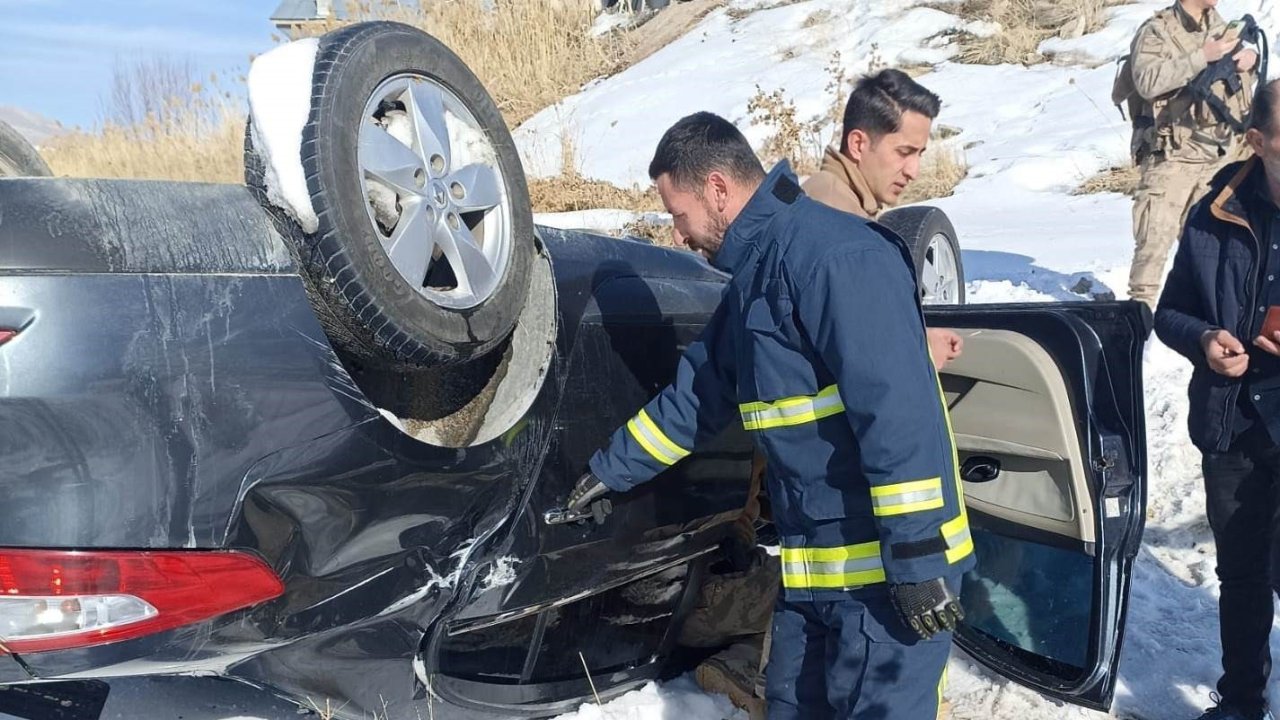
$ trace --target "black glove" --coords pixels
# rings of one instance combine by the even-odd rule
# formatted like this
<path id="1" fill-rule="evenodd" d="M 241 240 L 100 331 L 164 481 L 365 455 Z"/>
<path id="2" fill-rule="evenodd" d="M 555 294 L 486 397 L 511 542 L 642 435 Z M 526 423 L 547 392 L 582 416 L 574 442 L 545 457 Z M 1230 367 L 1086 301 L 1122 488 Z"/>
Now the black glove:
<path id="1" fill-rule="evenodd" d="M 572 512 L 581 511 L 611 490 L 589 471 L 580 477 L 570 495 L 567 504 L 567 509 Z"/>
<path id="2" fill-rule="evenodd" d="M 905 623 L 924 639 L 928 639 L 942 630 L 954 631 L 957 625 L 965 616 L 959 601 L 950 591 L 943 579 L 938 578 L 920 583 L 908 584 L 894 584 L 889 586 L 892 602 Z"/>

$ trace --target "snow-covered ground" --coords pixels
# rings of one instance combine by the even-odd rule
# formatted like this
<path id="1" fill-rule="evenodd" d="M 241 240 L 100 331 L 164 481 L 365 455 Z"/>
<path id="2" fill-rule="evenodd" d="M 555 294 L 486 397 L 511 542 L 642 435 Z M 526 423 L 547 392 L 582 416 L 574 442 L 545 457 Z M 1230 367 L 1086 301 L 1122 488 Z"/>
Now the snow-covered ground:
<path id="1" fill-rule="evenodd" d="M 770 0 L 737 0 L 708 16 L 691 33 L 638 64 L 538 114 L 514 133 L 529 173 L 538 177 L 560 171 L 562 134 L 571 134 L 580 173 L 624 185 L 645 184 L 648 159 L 662 131 L 681 115 L 710 109 L 738 123 L 755 143 L 762 143 L 772 130 L 750 125 L 746 102 L 757 90 L 785 89 L 803 119 L 826 112 L 829 103 L 826 67 L 836 51 L 848 75 L 863 73 L 872 63 L 937 63 L 935 70 L 918 78 L 944 98 L 940 123 L 960 130 L 946 142 L 964 153 L 971 172 L 952 196 L 932 203 L 946 209 L 961 236 L 970 302 L 1082 300 L 1073 290 L 1083 277 L 1123 298 L 1131 253 L 1130 200 L 1119 195 L 1070 195 L 1083 179 L 1127 160 L 1128 126 L 1108 100 L 1116 56 L 1124 52 L 1137 25 L 1168 0 L 1149 0 L 1111 9 L 1109 26 L 1095 35 L 1046 43 L 1059 62 L 1032 67 L 960 65 L 947 60 L 955 52 L 942 33 L 963 26 L 954 16 L 916 0 L 804 0 L 757 11 L 735 20 L 728 10 L 776 4 Z M 1204 515 L 1198 454 L 1185 438 L 1187 363 L 1153 339 L 1145 361 L 1150 484 L 1147 532 L 1137 563 L 1114 717 L 1147 719 L 1194 718 L 1206 704 L 1219 669 L 1213 546 Z M 1103 714 L 1062 706 L 993 676 L 957 653 L 951 662 L 949 696 L 955 719 L 1035 720 L 1101 718 Z M 590 704 L 563 718 L 575 720 L 716 720 L 738 716 L 723 697 L 706 696 L 685 678 L 660 686 L 651 685 L 598 707 Z M 128 717 L 135 698 L 174 695 L 173 705 L 191 720 L 286 717 L 280 705 L 255 705 L 246 690 L 227 684 L 203 702 L 151 681 L 120 683 L 107 717 Z M 542 222 L 570 227 L 617 228 L 631 216 L 618 210 L 541 217 Z M 1251 11 L 1265 27 L 1276 28 L 1280 15 L 1273 0 L 1223 0 L 1219 10 L 1229 18 Z"/>

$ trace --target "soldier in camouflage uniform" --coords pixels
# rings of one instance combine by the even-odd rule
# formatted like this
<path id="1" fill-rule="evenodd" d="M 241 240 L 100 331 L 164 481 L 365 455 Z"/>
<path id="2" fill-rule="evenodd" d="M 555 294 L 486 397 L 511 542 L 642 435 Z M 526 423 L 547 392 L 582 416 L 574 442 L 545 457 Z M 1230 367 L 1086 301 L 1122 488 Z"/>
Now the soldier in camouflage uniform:
<path id="1" fill-rule="evenodd" d="M 1180 0 L 1160 11 L 1140 27 L 1132 43 L 1130 58 L 1118 75 L 1114 100 L 1128 102 L 1134 125 L 1132 152 L 1142 174 L 1133 209 L 1135 251 L 1130 274 L 1130 296 L 1154 308 L 1162 282 L 1167 257 L 1192 205 L 1202 197 L 1212 176 L 1225 164 L 1240 158 L 1244 151 L 1243 132 L 1220 120 L 1207 103 L 1192 96 L 1189 85 L 1208 65 L 1232 54 L 1239 41 L 1233 36 L 1222 37 L 1227 26 L 1215 9 L 1218 0 Z M 1259 57 L 1254 49 L 1242 49 L 1231 55 L 1243 82 L 1243 90 L 1229 95 L 1223 82 L 1215 83 L 1214 89 L 1236 119 L 1247 119 L 1255 82 L 1253 72 Z"/>

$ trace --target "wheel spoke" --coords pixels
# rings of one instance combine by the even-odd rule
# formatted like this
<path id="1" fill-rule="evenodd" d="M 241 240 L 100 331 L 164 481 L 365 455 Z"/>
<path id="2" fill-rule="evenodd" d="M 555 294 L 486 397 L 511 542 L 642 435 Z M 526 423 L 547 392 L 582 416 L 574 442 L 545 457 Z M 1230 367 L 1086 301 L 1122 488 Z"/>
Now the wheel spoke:
<path id="1" fill-rule="evenodd" d="M 487 292 L 493 281 L 494 271 L 490 262 L 478 245 L 473 234 L 464 224 L 459 223 L 458 228 L 451 227 L 446 218 L 442 217 L 437 226 L 436 237 L 437 242 L 450 263 L 457 281 L 459 290 L 472 295 L 477 295 Z"/>
<path id="2" fill-rule="evenodd" d="M 450 192 L 453 192 L 453 184 L 456 183 L 461 186 L 462 198 L 454 198 L 455 206 L 462 212 L 487 211 L 498 206 L 502 200 L 502 193 L 497 171 L 488 165 L 477 163 L 459 168 L 449 179 Z"/>
<path id="3" fill-rule="evenodd" d="M 427 81 L 414 81 L 409 84 L 410 109 L 419 151 L 428 167 L 432 167 L 431 158 L 437 154 L 443 161 L 443 168 L 433 168 L 433 176 L 438 177 L 448 172 L 451 160 L 450 145 L 441 90 Z"/>
<path id="4" fill-rule="evenodd" d="M 434 233 L 431 232 L 429 211 L 422 207 L 421 201 L 416 198 L 405 203 L 401 217 L 390 238 L 386 243 L 388 253 L 393 265 L 416 291 L 424 285 L 434 249 Z"/>
<path id="5" fill-rule="evenodd" d="M 935 294 L 938 286 L 940 277 L 936 267 L 932 258 L 926 257 L 925 261 L 923 264 L 920 281 L 920 286 L 925 289 L 926 296 L 931 296 Z"/>
<path id="6" fill-rule="evenodd" d="M 379 126 L 371 122 L 366 122 L 361 127 L 358 140 L 358 154 L 359 162 L 365 174 L 392 187 L 402 193 L 415 193 L 418 186 L 415 180 L 415 174 L 426 170 L 423 162 L 413 150 L 396 139 Z"/>

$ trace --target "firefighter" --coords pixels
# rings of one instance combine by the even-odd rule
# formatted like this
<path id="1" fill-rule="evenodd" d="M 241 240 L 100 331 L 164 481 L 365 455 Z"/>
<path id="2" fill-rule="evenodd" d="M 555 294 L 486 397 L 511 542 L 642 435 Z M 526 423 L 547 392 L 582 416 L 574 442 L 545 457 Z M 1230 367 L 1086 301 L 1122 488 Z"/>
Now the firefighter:
<path id="1" fill-rule="evenodd" d="M 953 440 L 940 386 L 929 358 L 911 258 L 902 240 L 883 227 L 807 198 L 786 162 L 766 174 L 746 140 L 731 123 L 707 112 L 681 119 L 663 135 L 649 170 L 681 238 L 733 277 L 702 335 L 682 356 L 675 380 L 614 434 L 608 446 L 595 454 L 570 495 L 569 507 L 581 511 L 609 492 L 625 492 L 681 460 L 732 422 L 741 422 L 768 459 L 765 482 L 781 542 L 782 587 L 774 612 L 766 691 L 770 719 L 879 717 L 885 720 L 921 720 L 936 716 L 953 629 L 963 614 L 957 596 L 960 575 L 972 566 L 973 546 L 961 497 Z"/>

